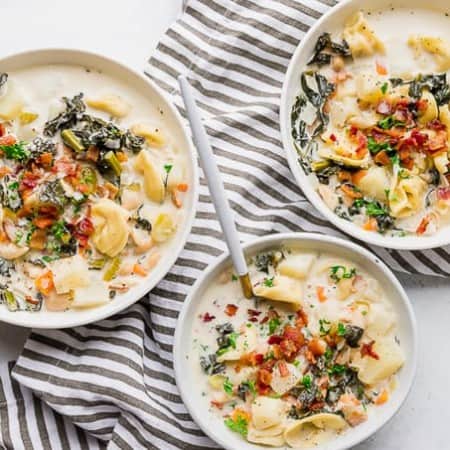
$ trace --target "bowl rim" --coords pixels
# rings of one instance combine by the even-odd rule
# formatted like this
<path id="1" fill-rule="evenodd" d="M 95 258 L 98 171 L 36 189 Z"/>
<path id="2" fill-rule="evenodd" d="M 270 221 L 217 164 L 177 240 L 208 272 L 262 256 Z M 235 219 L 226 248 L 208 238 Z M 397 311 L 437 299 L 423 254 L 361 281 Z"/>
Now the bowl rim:
<path id="1" fill-rule="evenodd" d="M 359 0 L 342 0 L 330 9 L 318 19 L 303 37 L 297 46 L 290 60 L 283 82 L 280 99 L 280 128 L 283 147 L 292 173 L 302 191 L 310 203 L 333 225 L 346 234 L 365 243 L 395 250 L 425 250 L 443 246 L 450 244 L 450 232 L 442 232 L 437 235 L 425 236 L 409 236 L 403 237 L 387 236 L 364 230 L 360 227 L 339 217 L 327 207 L 322 199 L 312 186 L 305 173 L 300 169 L 290 133 L 290 107 L 292 99 L 288 93 L 288 88 L 292 81 L 296 67 L 304 65 L 301 57 L 305 47 L 311 39 L 329 18 L 340 13 L 351 4 L 358 5 Z M 395 0 L 385 3 L 395 4 Z M 450 225 L 445 227 L 450 231 Z"/>
<path id="2" fill-rule="evenodd" d="M 192 204 L 190 208 L 185 210 L 184 228 L 178 235 L 178 243 L 164 258 L 164 268 L 159 275 L 152 280 L 142 280 L 141 287 L 137 290 L 136 295 L 130 296 L 127 300 L 114 303 L 107 309 L 98 309 L 98 314 L 94 314 L 96 307 L 92 308 L 93 314 L 85 319 L 77 319 L 76 312 L 72 312 L 64 318 L 63 325 L 57 324 L 57 318 L 63 318 L 67 311 L 52 313 L 55 320 L 50 323 L 40 323 L 36 320 L 30 320 L 29 314 L 23 315 L 19 312 L 12 312 L 5 310 L 5 314 L 0 314 L 0 321 L 21 327 L 43 329 L 61 329 L 85 325 L 105 319 L 119 313 L 136 303 L 149 293 L 167 274 L 172 268 L 186 244 L 188 237 L 191 232 L 198 205 L 199 187 L 199 172 L 197 154 L 188 128 L 170 95 L 159 87 L 152 79 L 125 63 L 100 53 L 81 49 L 67 47 L 44 47 L 6 54 L 0 57 L 0 61 L 16 58 L 38 57 L 42 55 L 42 59 L 61 59 L 61 54 L 69 55 L 67 64 L 70 65 L 70 55 L 81 57 L 92 58 L 94 62 L 92 66 L 96 67 L 104 63 L 117 67 L 120 71 L 127 72 L 131 75 L 138 78 L 148 86 L 160 98 L 164 108 L 172 114 L 180 133 L 187 145 L 185 150 L 191 165 L 192 186 L 190 195 Z M 40 311 L 32 314 L 39 318 Z M 63 64 L 58 61 L 53 64 Z M 80 65 L 78 62 L 72 65 Z M 109 74 L 114 77 L 113 73 Z"/>
<path id="3" fill-rule="evenodd" d="M 336 237 L 317 233 L 295 232 L 271 234 L 255 239 L 242 244 L 243 251 L 253 252 L 253 248 L 263 244 L 269 244 L 276 245 L 285 240 L 323 242 L 329 245 L 343 248 L 357 253 L 367 261 L 378 266 L 383 273 L 390 281 L 396 290 L 407 313 L 406 321 L 410 324 L 411 330 L 410 340 L 411 344 L 411 353 L 407 356 L 410 362 L 410 371 L 403 394 L 398 403 L 375 428 L 369 434 L 351 439 L 342 445 L 330 447 L 334 450 L 344 450 L 354 446 L 364 441 L 384 427 L 398 412 L 408 397 L 416 377 L 418 356 L 418 330 L 416 318 L 412 305 L 404 288 L 388 266 L 377 256 L 358 244 Z M 182 352 L 183 334 L 187 325 L 186 318 L 191 306 L 197 299 L 196 293 L 208 280 L 213 272 L 227 261 L 231 262 L 230 253 L 227 251 L 212 263 L 202 273 L 190 289 L 189 293 L 184 302 L 178 318 L 174 336 L 173 357 L 175 381 L 184 405 L 195 422 L 207 436 L 228 450 L 237 450 L 224 439 L 217 435 L 208 427 L 204 421 L 205 414 L 196 409 L 188 394 L 189 390 L 183 370 L 185 358 Z"/>

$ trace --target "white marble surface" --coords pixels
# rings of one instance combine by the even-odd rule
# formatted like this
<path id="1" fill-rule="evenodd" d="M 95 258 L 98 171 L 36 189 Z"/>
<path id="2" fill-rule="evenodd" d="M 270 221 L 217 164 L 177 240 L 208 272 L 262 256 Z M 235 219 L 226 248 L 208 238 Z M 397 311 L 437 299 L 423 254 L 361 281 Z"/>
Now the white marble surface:
<path id="1" fill-rule="evenodd" d="M 76 47 L 100 52 L 129 64 L 138 69 L 142 68 L 160 36 L 180 11 L 182 0 L 128 0 L 124 2 L 116 0 L 79 0 L 75 2 L 56 0 L 0 0 L 0 14 L 2 18 L 0 46 L 0 55 L 6 55 L 17 51 L 40 47 Z M 356 450 L 429 450 L 450 448 L 447 428 L 450 421 L 450 390 L 448 378 L 450 371 L 450 350 L 445 346 L 450 340 L 450 279 L 440 279 L 400 276 L 401 280 L 409 295 L 416 311 L 419 326 L 420 348 L 419 366 L 416 381 L 410 396 L 398 415 L 382 430 L 366 442 L 358 446 Z M 16 358 L 27 335 L 27 330 L 0 324 L 0 364 Z"/>

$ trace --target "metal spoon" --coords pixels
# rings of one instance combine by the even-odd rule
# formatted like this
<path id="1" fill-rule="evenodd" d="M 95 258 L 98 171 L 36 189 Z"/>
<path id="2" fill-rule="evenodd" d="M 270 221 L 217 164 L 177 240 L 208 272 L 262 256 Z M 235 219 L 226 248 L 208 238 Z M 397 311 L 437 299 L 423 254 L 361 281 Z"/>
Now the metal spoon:
<path id="1" fill-rule="evenodd" d="M 200 113 L 196 104 L 193 90 L 185 76 L 178 77 L 182 95 L 186 108 L 187 115 L 193 135 L 193 139 L 199 154 L 201 162 L 206 178 L 214 205 L 221 225 L 234 267 L 238 275 L 244 296 L 250 300 L 254 295 L 247 265 L 241 246 L 239 236 L 233 218 L 233 213 L 228 202 L 220 173 L 217 166 L 208 138 L 200 117 Z"/>

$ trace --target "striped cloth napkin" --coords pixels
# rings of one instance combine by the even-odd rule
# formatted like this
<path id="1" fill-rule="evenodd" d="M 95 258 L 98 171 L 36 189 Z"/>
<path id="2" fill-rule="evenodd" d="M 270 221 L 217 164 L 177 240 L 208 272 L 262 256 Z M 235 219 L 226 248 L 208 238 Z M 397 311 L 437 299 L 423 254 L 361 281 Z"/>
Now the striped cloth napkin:
<path id="1" fill-rule="evenodd" d="M 58 331 L 36 331 L 31 334 L 19 359 L 0 373 L 0 445 L 15 449 L 102 448 L 200 449 L 216 447 L 192 421 L 182 403 L 174 381 L 172 362 L 173 337 L 177 316 L 190 286 L 225 248 L 205 182 L 202 177 L 197 215 L 188 243 L 173 268 L 151 293 L 134 306 L 112 318 L 88 326 Z M 280 141 L 278 118 L 278 104 L 284 73 L 295 47 L 316 19 L 334 4 L 332 0 L 188 0 L 185 12 L 164 36 L 146 70 L 147 75 L 170 94 L 183 112 L 176 79 L 179 73 L 187 74 L 196 91 L 243 241 L 269 233 L 306 230 L 341 236 L 306 200 L 290 173 Z M 420 252 L 401 252 L 372 248 L 394 270 L 444 276 L 450 274 L 450 247 Z"/>

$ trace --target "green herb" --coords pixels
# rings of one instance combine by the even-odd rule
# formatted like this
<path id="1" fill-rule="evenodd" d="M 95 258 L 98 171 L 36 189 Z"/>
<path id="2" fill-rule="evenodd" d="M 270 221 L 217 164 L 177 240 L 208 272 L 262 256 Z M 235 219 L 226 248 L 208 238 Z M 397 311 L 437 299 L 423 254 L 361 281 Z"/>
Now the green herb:
<path id="1" fill-rule="evenodd" d="M 403 169 L 401 169 L 398 173 L 399 178 L 403 179 L 407 179 L 410 178 L 409 172 L 407 170 Z"/>
<path id="2" fill-rule="evenodd" d="M 71 234 L 69 230 L 68 230 L 64 221 L 59 221 L 55 223 L 51 227 L 50 231 L 53 236 L 57 239 L 65 244 L 69 242 L 71 238 Z"/>
<path id="3" fill-rule="evenodd" d="M 228 378 L 224 381 L 223 386 L 223 388 L 226 393 L 230 395 L 234 394 L 233 393 L 233 384 Z"/>
<path id="4" fill-rule="evenodd" d="M 390 156 L 390 160 L 391 160 L 393 166 L 400 165 L 400 161 L 399 156 L 396 152 L 394 155 Z"/>
<path id="5" fill-rule="evenodd" d="M 367 144 L 369 151 L 373 154 L 375 154 L 383 150 L 387 152 L 392 152 L 393 150 L 389 143 L 390 142 L 383 141 L 385 142 L 378 142 L 372 137 L 374 136 L 368 136 Z"/>
<path id="6" fill-rule="evenodd" d="M 234 421 L 232 418 L 228 418 L 224 420 L 225 425 L 232 431 L 238 433 L 244 437 L 247 437 L 248 431 L 248 423 L 246 419 L 240 415 L 237 415 L 236 419 Z"/>
<path id="7" fill-rule="evenodd" d="M 310 375 L 306 375 L 302 377 L 301 383 L 305 388 L 309 390 L 311 388 L 312 384 L 312 379 Z"/>
<path id="8" fill-rule="evenodd" d="M 319 325 L 321 337 L 326 335 L 330 332 L 331 328 L 331 322 L 328 321 L 324 319 L 319 319 Z"/>
<path id="9" fill-rule="evenodd" d="M 334 365 L 333 365 L 331 369 L 328 370 L 329 375 L 334 375 L 334 374 L 338 375 L 343 373 L 346 371 L 346 367 L 344 365 L 336 364 Z"/>
<path id="10" fill-rule="evenodd" d="M 334 351 L 333 353 L 333 350 L 331 348 L 327 348 L 324 354 L 325 359 L 329 362 L 332 359 Z"/>
<path id="11" fill-rule="evenodd" d="M 236 349 L 236 342 L 237 338 L 241 335 L 239 333 L 233 332 L 228 335 L 229 345 L 234 349 Z"/>
<path id="12" fill-rule="evenodd" d="M 14 239 L 15 244 L 17 244 L 22 240 L 23 236 L 23 232 L 19 230 L 15 234 L 15 241 Z"/>
<path id="13" fill-rule="evenodd" d="M 26 148 L 27 143 L 22 141 L 11 145 L 0 145 L 0 151 L 2 151 L 7 159 L 11 159 L 19 161 L 24 161 L 28 159 L 30 155 L 30 153 Z"/>
<path id="14" fill-rule="evenodd" d="M 388 83 L 387 82 L 383 83 L 383 84 L 380 89 L 383 94 L 387 94 L 386 93 L 388 89 Z"/>
<path id="15" fill-rule="evenodd" d="M 330 278 L 335 281 L 338 282 L 342 279 L 348 279 L 353 277 L 356 273 L 356 269 L 352 267 L 349 271 L 345 266 L 337 265 L 335 266 L 330 267 Z"/>
<path id="16" fill-rule="evenodd" d="M 397 120 L 392 115 L 378 121 L 377 126 L 385 130 L 400 126 L 405 126 L 405 122 Z"/>
<path id="17" fill-rule="evenodd" d="M 299 367 L 301 363 L 299 360 L 295 360 L 293 363 L 293 364 L 295 367 Z"/>
<path id="18" fill-rule="evenodd" d="M 366 213 L 368 216 L 372 216 L 374 217 L 382 215 L 388 214 L 388 211 L 379 203 L 375 201 L 371 202 L 366 202 L 365 206 L 366 208 Z"/>
<path id="19" fill-rule="evenodd" d="M 265 285 L 263 286 L 269 287 L 273 287 L 273 285 L 274 277 L 272 276 L 273 277 L 268 277 L 264 278 L 263 284 Z"/>
<path id="20" fill-rule="evenodd" d="M 247 390 L 251 392 L 254 395 L 256 395 L 257 391 L 256 390 L 255 381 L 251 380 L 247 380 L 243 382 L 242 381 L 241 385 L 245 386 Z"/>
<path id="21" fill-rule="evenodd" d="M 14 190 L 18 189 L 19 185 L 20 184 L 16 181 L 13 182 L 8 185 L 8 187 L 9 189 Z"/>
<path id="22" fill-rule="evenodd" d="M 173 165 L 171 164 L 165 164 L 164 166 L 164 170 L 166 174 L 164 182 L 164 185 L 167 189 L 168 179 L 169 175 L 172 169 L 173 169 Z"/>
<path id="23" fill-rule="evenodd" d="M 270 319 L 268 323 L 269 329 L 269 334 L 272 335 L 280 325 L 280 319 L 277 317 Z"/>
<path id="24" fill-rule="evenodd" d="M 238 279 L 238 277 L 234 274 L 231 275 L 231 280 L 233 281 L 237 281 Z"/>
<path id="25" fill-rule="evenodd" d="M 346 332 L 346 328 L 344 324 L 340 323 L 338 323 L 337 335 L 340 336 L 345 336 Z"/>
<path id="26" fill-rule="evenodd" d="M 264 361 L 268 361 L 269 360 L 274 359 L 274 352 L 272 351 L 268 352 L 264 357 Z"/>

